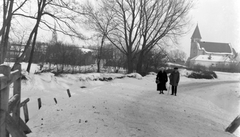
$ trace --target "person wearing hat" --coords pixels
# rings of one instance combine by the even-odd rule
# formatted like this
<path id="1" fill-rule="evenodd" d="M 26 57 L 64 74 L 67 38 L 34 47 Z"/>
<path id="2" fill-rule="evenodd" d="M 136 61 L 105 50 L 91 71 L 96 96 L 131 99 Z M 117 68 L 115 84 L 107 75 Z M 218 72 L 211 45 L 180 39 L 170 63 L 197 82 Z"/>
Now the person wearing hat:
<path id="1" fill-rule="evenodd" d="M 180 79 L 180 75 L 177 67 L 175 67 L 173 73 L 172 71 L 169 77 L 170 79 L 170 84 L 172 87 L 172 94 L 170 95 L 175 95 L 176 97 L 177 91 L 177 87 Z"/>
<path id="2" fill-rule="evenodd" d="M 159 95 L 160 94 L 164 94 L 163 91 L 168 89 L 166 89 L 166 84 L 168 80 L 167 73 L 166 73 L 164 68 L 162 67 L 161 66 L 160 70 L 157 75 L 156 79 L 157 87 L 157 91 L 160 91 Z"/>

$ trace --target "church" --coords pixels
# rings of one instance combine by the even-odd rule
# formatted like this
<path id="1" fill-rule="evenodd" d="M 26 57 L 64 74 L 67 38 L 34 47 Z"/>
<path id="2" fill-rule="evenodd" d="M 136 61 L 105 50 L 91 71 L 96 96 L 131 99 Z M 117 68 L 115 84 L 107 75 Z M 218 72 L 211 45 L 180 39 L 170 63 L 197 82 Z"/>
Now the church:
<path id="1" fill-rule="evenodd" d="M 197 25 L 192 35 L 191 40 L 191 44 L 189 62 L 190 67 L 194 67 L 195 65 L 199 65 L 207 67 L 229 67 L 229 66 L 233 61 L 234 63 L 234 59 L 237 55 L 236 51 L 232 47 L 230 43 L 209 42 L 203 41 L 200 33 L 198 25 Z"/>

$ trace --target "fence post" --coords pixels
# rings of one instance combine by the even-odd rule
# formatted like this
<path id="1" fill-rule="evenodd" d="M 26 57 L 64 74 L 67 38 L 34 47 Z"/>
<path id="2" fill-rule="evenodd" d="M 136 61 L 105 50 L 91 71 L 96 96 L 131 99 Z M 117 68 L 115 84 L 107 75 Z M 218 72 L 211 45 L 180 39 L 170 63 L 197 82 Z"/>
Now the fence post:
<path id="1" fill-rule="evenodd" d="M 25 123 L 27 123 L 29 120 L 28 110 L 27 103 L 23 106 L 24 115 L 25 119 Z"/>
<path id="2" fill-rule="evenodd" d="M 54 98 L 55 103 L 57 104 L 57 100 L 58 99 Z"/>
<path id="3" fill-rule="evenodd" d="M 240 115 L 238 115 L 231 123 L 225 130 L 227 132 L 231 133 L 235 132 L 235 131 L 240 125 Z"/>
<path id="4" fill-rule="evenodd" d="M 41 98 L 38 98 L 38 108 L 40 109 L 42 106 Z"/>
<path id="5" fill-rule="evenodd" d="M 0 113 L 0 137 L 6 137 L 8 134 L 6 130 L 6 125 L 5 121 L 6 117 L 6 113 L 8 113 L 8 108 L 9 92 L 9 86 L 7 86 L 7 87 L 1 90 L 0 91 L 0 110 L 4 113 Z M 7 77 L 8 78 L 9 78 L 10 72 L 11 70 L 9 66 L 5 65 L 0 65 L 0 73 Z M 0 81 L 0 88 L 1 86 L 3 82 L 4 81 Z"/>
<path id="6" fill-rule="evenodd" d="M 17 63 L 15 69 L 16 70 L 20 71 L 19 72 L 19 76 L 20 75 L 18 79 L 13 83 L 13 95 L 14 95 L 18 94 L 19 96 L 19 100 L 17 104 L 16 105 L 13 110 L 13 114 L 12 116 L 15 121 L 17 125 L 19 125 L 20 111 L 21 94 L 21 64 L 19 63 Z"/>
<path id="7" fill-rule="evenodd" d="M 71 95 L 71 94 L 69 89 L 67 89 L 67 92 L 70 99 Z"/>

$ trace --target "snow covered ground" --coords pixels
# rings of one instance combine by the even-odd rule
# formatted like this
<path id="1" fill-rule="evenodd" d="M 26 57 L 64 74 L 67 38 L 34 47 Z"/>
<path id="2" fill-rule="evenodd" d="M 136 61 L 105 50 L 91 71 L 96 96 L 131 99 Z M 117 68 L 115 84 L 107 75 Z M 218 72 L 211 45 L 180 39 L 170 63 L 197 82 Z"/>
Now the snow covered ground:
<path id="1" fill-rule="evenodd" d="M 149 75 L 142 77 L 133 73 L 134 78 L 125 77 L 121 79 L 114 79 L 117 77 L 123 77 L 123 74 L 105 73 L 101 74 L 97 73 L 81 74 L 66 74 L 56 77 L 51 73 L 33 74 L 26 74 L 27 80 L 22 81 L 22 101 L 26 98 L 30 98 L 30 102 L 28 103 L 30 118 L 28 125 L 33 132 L 27 136 L 32 137 L 125 137 L 227 137 L 240 136 L 239 128 L 234 135 L 224 132 L 225 129 L 236 116 L 240 114 L 239 102 L 240 96 L 240 73 L 227 73 L 217 72 L 218 78 L 213 80 L 195 79 L 191 79 L 184 77 L 186 71 L 181 69 L 181 79 L 177 96 L 170 96 L 166 90 L 165 95 L 160 95 L 156 90 L 155 75 Z M 43 104 L 42 108 L 38 111 L 37 98 L 41 98 Z M 102 77 L 113 78 L 111 81 L 94 81 Z M 72 96 L 70 99 L 67 94 L 67 88 L 71 91 Z M 57 99 L 58 103 L 56 105 L 53 98 Z"/>

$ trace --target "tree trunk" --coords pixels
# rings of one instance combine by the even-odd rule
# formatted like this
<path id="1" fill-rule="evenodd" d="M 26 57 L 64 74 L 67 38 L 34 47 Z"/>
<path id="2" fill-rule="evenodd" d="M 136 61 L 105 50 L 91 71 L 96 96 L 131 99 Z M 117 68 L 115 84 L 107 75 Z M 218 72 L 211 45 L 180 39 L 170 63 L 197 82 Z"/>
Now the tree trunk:
<path id="1" fill-rule="evenodd" d="M 30 70 L 32 62 L 34 52 L 36 40 L 38 31 L 38 29 L 41 19 L 44 7 L 45 7 L 46 0 L 41 1 L 43 2 L 42 5 L 38 5 L 38 13 L 36 25 L 38 27 L 35 29 L 34 36 L 32 46 L 31 52 L 30 55 L 28 64 L 27 68 L 27 72 L 30 72 Z"/>
<path id="2" fill-rule="evenodd" d="M 0 49 L 1 53 L 0 54 L 0 64 L 4 63 L 4 59 L 5 61 L 7 51 L 9 36 L 10 29 L 11 27 L 12 13 L 14 0 L 11 0 L 10 3 L 10 5 L 6 6 L 8 4 L 4 3 L 7 1 L 3 1 L 4 5 L 3 6 L 3 24 L 0 30 L 1 31 L 0 36 L 2 36 L 1 40 Z"/>
<path id="3" fill-rule="evenodd" d="M 37 35 L 37 31 L 39 30 L 37 29 L 34 35 L 33 44 L 32 42 L 32 47 L 29 59 L 27 69 L 26 71 L 29 73 L 30 71 L 33 58 L 35 46 Z"/>
<path id="4" fill-rule="evenodd" d="M 74 65 L 70 66 L 72 67 L 72 74 L 76 73 L 75 72 L 75 66 Z"/>
<path id="5" fill-rule="evenodd" d="M 99 59 L 97 59 L 97 72 L 100 73 L 100 64 L 101 60 Z"/>
<path id="6" fill-rule="evenodd" d="M 137 73 L 141 73 L 140 74 L 142 73 L 142 69 L 143 65 L 144 55 L 143 51 L 140 51 L 139 57 L 138 58 L 137 69 Z"/>
<path id="7" fill-rule="evenodd" d="M 61 71 L 64 72 L 64 64 L 62 64 Z"/>
<path id="8" fill-rule="evenodd" d="M 132 54 L 129 54 L 127 57 L 127 62 L 128 72 L 126 73 L 132 73 L 133 71 L 133 61 Z"/>
<path id="9" fill-rule="evenodd" d="M 34 28 L 30 34 L 29 38 L 28 39 L 27 43 L 22 54 L 18 57 L 17 58 L 11 70 L 15 70 L 16 64 L 20 63 L 24 58 L 25 54 L 26 56 L 27 50 L 29 47 L 31 43 L 31 41 L 35 31 L 36 31 L 37 27 L 37 23 L 34 27 Z"/>
<path id="10" fill-rule="evenodd" d="M 51 63 L 49 61 L 49 70 L 51 70 Z"/>
<path id="11" fill-rule="evenodd" d="M 100 72 L 100 64 L 102 56 L 102 52 L 103 46 L 105 40 L 105 36 L 103 35 L 102 37 L 100 46 L 98 54 L 97 65 L 98 69 L 97 67 L 97 72 L 101 73 Z"/>

